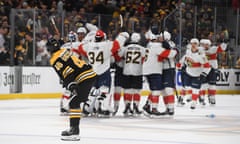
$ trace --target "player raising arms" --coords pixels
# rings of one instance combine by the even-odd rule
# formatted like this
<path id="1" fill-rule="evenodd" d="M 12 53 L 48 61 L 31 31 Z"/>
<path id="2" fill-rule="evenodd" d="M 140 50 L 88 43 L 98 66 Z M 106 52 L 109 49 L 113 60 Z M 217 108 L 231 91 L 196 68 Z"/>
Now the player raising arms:
<path id="1" fill-rule="evenodd" d="M 203 39 L 203 49 L 207 57 L 209 63 L 211 67 L 211 69 L 209 73 L 207 73 L 205 81 L 205 83 L 208 83 L 208 86 L 205 86 L 204 90 L 205 89 L 208 87 L 208 98 L 209 102 L 211 105 L 215 105 L 216 103 L 216 96 L 215 98 L 216 92 L 216 83 L 217 73 L 219 72 L 218 67 L 217 54 L 222 52 L 226 50 L 227 46 L 227 44 L 223 42 L 217 46 L 213 46 L 211 45 L 211 41 L 209 39 L 205 39 L 204 41 Z M 203 90 L 201 94 L 204 95 L 205 92 Z"/>
<path id="2" fill-rule="evenodd" d="M 58 40 L 52 38 L 48 40 L 47 45 L 48 50 L 51 54 L 50 63 L 62 81 L 63 87 L 71 91 L 71 94 L 69 100 L 69 113 L 70 129 L 62 132 L 62 140 L 66 140 L 75 141 L 80 140 L 79 133 L 79 125 L 82 111 L 80 107 L 80 103 L 87 101 L 90 90 L 94 83 L 96 79 L 96 74 L 93 70 L 91 65 L 87 64 L 84 60 L 79 60 L 71 51 L 71 50 L 64 48 L 60 48 L 60 44 Z"/>
<path id="3" fill-rule="evenodd" d="M 114 41 L 108 41 L 107 42 L 105 33 L 101 30 L 97 30 L 95 34 L 95 41 L 91 41 L 85 44 L 80 45 L 77 52 L 81 55 L 85 56 L 93 67 L 94 71 L 97 73 L 98 77 L 94 87 L 100 91 L 99 95 L 97 97 L 96 108 L 96 112 L 97 112 L 99 116 L 108 117 L 109 117 L 111 113 L 110 106 L 110 94 L 109 94 L 111 83 L 110 66 L 111 62 L 111 58 L 113 58 L 116 60 L 120 60 L 120 58 L 118 54 L 118 51 L 124 44 L 129 37 L 129 34 L 125 32 L 121 32 Z"/>

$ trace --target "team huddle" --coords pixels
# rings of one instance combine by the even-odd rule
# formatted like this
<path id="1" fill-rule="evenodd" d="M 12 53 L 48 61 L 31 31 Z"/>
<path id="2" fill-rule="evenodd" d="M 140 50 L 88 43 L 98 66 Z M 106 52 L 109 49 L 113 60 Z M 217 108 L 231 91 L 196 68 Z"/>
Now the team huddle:
<path id="1" fill-rule="evenodd" d="M 199 40 L 196 38 L 191 39 L 184 56 L 177 63 L 176 58 L 178 54 L 178 50 L 171 38 L 171 34 L 166 31 L 161 32 L 158 34 L 153 34 L 150 29 L 144 36 L 139 33 L 135 32 L 130 34 L 126 32 L 120 32 L 114 40 L 107 40 L 105 33 L 94 25 L 86 23 L 84 27 L 80 27 L 76 32 L 70 32 L 68 36 L 68 42 L 63 44 L 62 41 L 54 38 L 49 39 L 47 45 L 51 55 L 50 63 L 58 74 L 65 90 L 61 100 L 61 112 L 68 113 L 70 120 L 70 130 L 62 131 L 62 140 L 80 140 L 79 135 L 79 122 L 82 114 L 85 116 L 112 117 L 118 112 L 119 108 L 120 99 L 123 98 L 125 107 L 123 113 L 124 116 L 138 116 L 142 114 L 152 117 L 160 117 L 164 115 L 174 115 L 176 89 L 175 82 L 175 77 L 176 69 L 181 72 L 182 87 L 177 98 L 177 102 L 179 106 L 183 106 L 187 100 L 191 103 L 190 109 L 196 109 L 197 100 L 200 104 L 205 105 L 205 93 L 207 90 L 209 103 L 215 105 L 217 61 L 217 53 L 226 50 L 227 45 L 223 42 L 218 46 L 212 46 L 210 40 L 206 39 Z M 143 88 L 143 79 L 147 82 L 150 92 L 142 109 L 140 107 L 141 96 L 140 93 Z M 165 110 L 161 112 L 158 108 L 161 99 L 165 106 Z M 141 44 L 143 38 L 147 41 L 146 47 Z M 114 88 L 111 88 L 113 76 L 114 78 Z M 191 94 L 187 98 L 185 94 Z M 114 72 L 114 76 L 110 75 Z M 113 89 L 112 93 L 109 91 Z"/>

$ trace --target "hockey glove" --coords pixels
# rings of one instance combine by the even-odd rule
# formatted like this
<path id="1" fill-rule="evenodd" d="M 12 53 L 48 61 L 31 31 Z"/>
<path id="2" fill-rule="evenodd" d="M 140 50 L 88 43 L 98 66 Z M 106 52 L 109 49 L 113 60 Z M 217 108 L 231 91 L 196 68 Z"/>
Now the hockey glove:
<path id="1" fill-rule="evenodd" d="M 85 26 L 87 22 L 83 20 L 79 20 L 76 24 L 77 27 L 85 27 Z"/>
<path id="2" fill-rule="evenodd" d="M 201 84 L 202 83 L 208 82 L 207 81 L 207 74 L 204 72 L 203 71 L 200 75 Z"/>
<path id="3" fill-rule="evenodd" d="M 219 69 L 214 69 L 215 74 L 218 76 L 222 73 L 221 72 Z"/>
<path id="4" fill-rule="evenodd" d="M 167 41 L 163 41 L 162 43 L 162 47 L 166 49 L 170 49 L 170 45 Z"/>
<path id="5" fill-rule="evenodd" d="M 77 87 L 78 85 L 76 83 L 72 82 L 73 83 L 69 83 L 67 87 L 68 90 L 71 91 L 71 95 L 77 95 Z"/>

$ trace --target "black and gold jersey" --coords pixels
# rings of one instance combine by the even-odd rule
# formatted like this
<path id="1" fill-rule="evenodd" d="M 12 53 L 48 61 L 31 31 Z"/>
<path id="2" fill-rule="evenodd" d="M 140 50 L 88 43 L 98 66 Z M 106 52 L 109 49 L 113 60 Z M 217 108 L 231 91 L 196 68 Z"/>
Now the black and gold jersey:
<path id="1" fill-rule="evenodd" d="M 69 83 L 73 82 L 80 83 L 85 80 L 96 76 L 96 74 L 93 70 L 91 65 L 87 64 L 85 61 L 81 60 L 76 56 L 69 50 L 64 48 L 62 48 L 52 54 L 50 61 L 50 63 L 53 67 L 63 82 L 63 87 L 67 87 Z"/>

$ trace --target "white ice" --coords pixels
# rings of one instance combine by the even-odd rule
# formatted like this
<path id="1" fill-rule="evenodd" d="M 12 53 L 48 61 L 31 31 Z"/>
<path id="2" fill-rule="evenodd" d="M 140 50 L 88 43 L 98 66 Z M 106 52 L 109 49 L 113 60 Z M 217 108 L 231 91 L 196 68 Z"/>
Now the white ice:
<path id="1" fill-rule="evenodd" d="M 81 131 L 80 134 L 81 140 L 76 142 L 68 141 L 60 141 L 60 135 L 61 131 L 67 129 L 69 124 L 68 117 L 59 115 L 59 99 L 27 99 L 5 100 L 0 100 L 0 144 L 240 144 L 240 95 L 218 95 L 216 107 L 207 105 L 204 107 L 198 106 L 196 110 L 190 110 L 189 105 L 191 104 L 188 104 L 183 107 L 175 107 L 175 113 L 174 117 L 164 117 L 156 119 L 151 119 L 144 116 L 128 118 L 122 116 L 123 107 L 123 103 L 121 100 L 121 107 L 116 117 L 108 118 L 82 118 L 80 127 Z M 215 114 L 215 118 L 210 118 L 205 115 Z M 143 97 L 141 105 L 143 104 L 146 97 Z M 160 105 L 160 110 L 163 111 L 164 107 Z"/>

